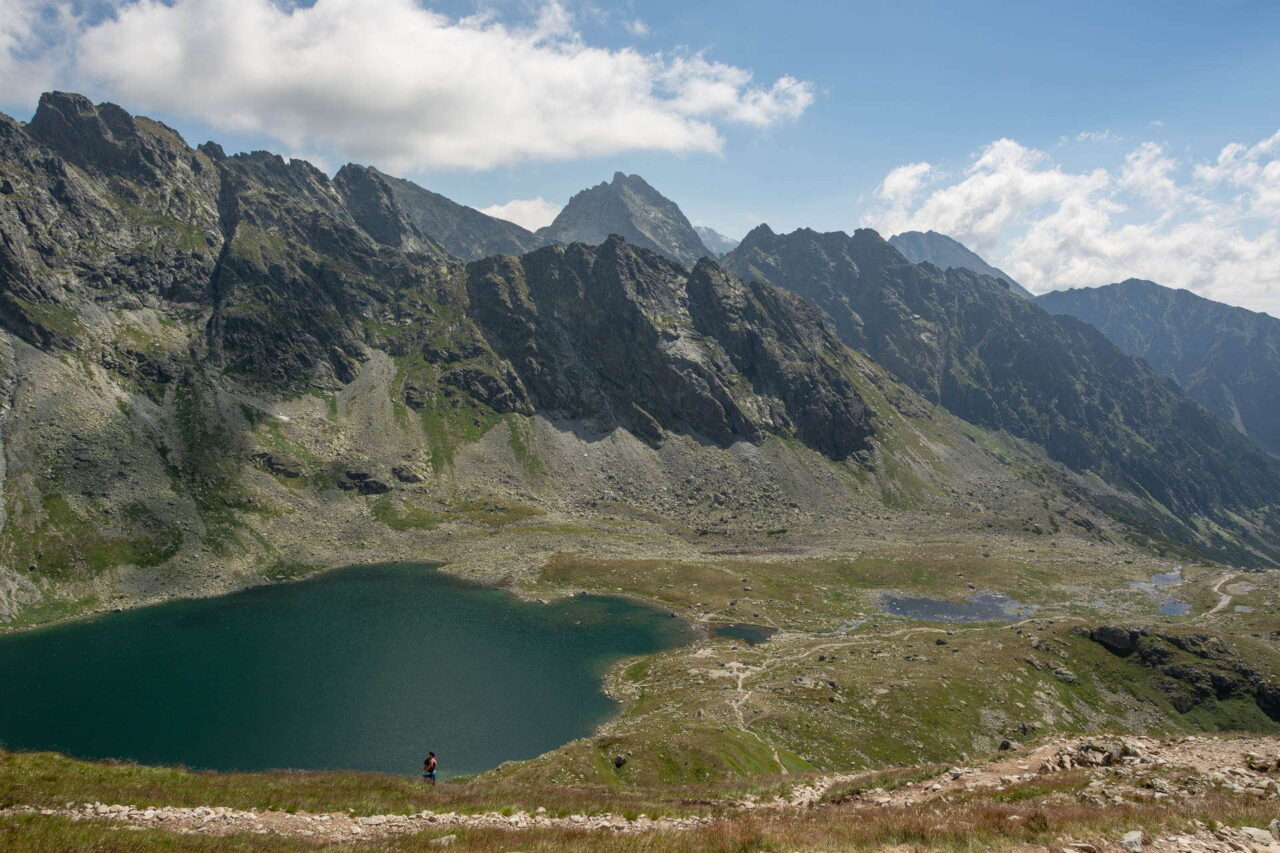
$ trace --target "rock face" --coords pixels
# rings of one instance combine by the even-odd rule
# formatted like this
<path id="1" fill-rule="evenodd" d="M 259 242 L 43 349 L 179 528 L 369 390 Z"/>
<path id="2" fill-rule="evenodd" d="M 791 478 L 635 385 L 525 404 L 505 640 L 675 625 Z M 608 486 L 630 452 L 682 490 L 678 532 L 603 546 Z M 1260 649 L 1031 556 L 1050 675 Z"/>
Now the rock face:
<path id="1" fill-rule="evenodd" d="M 870 413 L 844 372 L 856 369 L 852 359 L 810 307 L 792 296 L 767 285 L 744 285 L 704 259 L 691 271 L 650 251 L 633 247 L 615 234 L 595 249 L 581 244 L 543 249 L 519 259 L 498 256 L 469 265 L 467 280 L 470 312 L 492 349 L 512 365 L 533 409 L 561 417 L 590 419 L 605 429 L 620 426 L 654 444 L 668 431 L 683 432 L 724 445 L 740 440 L 758 442 L 768 433 L 791 435 L 839 460 L 863 448 L 872 430 Z"/>
<path id="2" fill-rule="evenodd" d="M 691 224 L 676 204 L 656 191 L 639 176 L 618 172 L 609 183 L 603 183 L 577 193 L 551 224 L 537 232 L 537 237 L 545 242 L 601 244 L 611 234 L 618 234 L 632 244 L 655 251 L 690 267 L 701 258 L 715 256 L 704 245 Z"/>
<path id="3" fill-rule="evenodd" d="M 871 230 L 823 234 L 805 229 L 781 236 L 760 225 L 723 262 L 725 268 L 748 280 L 759 279 L 795 292 L 821 308 L 846 344 L 871 355 L 910 386 L 970 422 L 1014 434 L 1044 447 L 1051 457 L 1076 471 L 1096 473 L 1110 483 L 1184 518 L 1209 517 L 1236 531 L 1244 547 L 1215 541 L 1207 543 L 1231 559 L 1268 561 L 1280 556 L 1273 537 L 1280 522 L 1273 508 L 1280 490 L 1280 465 L 1140 361 L 1124 354 L 1093 328 L 1072 318 L 1056 318 L 991 278 L 955 267 L 944 271 L 931 264 L 913 264 Z M 1156 539 L 1187 542 L 1204 539 L 1162 513 L 1112 508 Z M 1232 520 L 1234 513 L 1245 513 L 1251 521 L 1243 525 Z"/>
<path id="4" fill-rule="evenodd" d="M 407 180 L 387 175 L 371 167 L 348 164 L 338 173 L 337 180 L 341 182 L 345 178 L 354 181 L 356 175 L 372 184 L 381 184 L 407 220 L 423 234 L 428 235 L 452 255 L 465 261 L 475 260 L 497 254 L 522 254 L 546 244 L 531 232 L 514 223 L 487 215 L 476 209 L 462 205 Z"/>
<path id="5" fill-rule="evenodd" d="M 1220 637 L 1198 632 L 1185 633 L 1104 625 L 1088 630 L 1087 636 L 1114 654 L 1152 671 L 1151 686 L 1161 693 L 1177 711 L 1184 714 L 1228 700 L 1251 700 L 1264 717 L 1280 723 L 1280 685 L 1270 680 L 1243 656 L 1237 653 Z"/>
<path id="6" fill-rule="evenodd" d="M 915 263 L 927 262 L 943 270 L 954 267 L 964 269 L 1005 282 L 1010 291 L 1029 299 L 1035 298 L 1030 292 L 1005 272 L 989 264 L 982 258 L 955 239 L 931 230 L 927 232 L 911 231 L 895 235 L 887 241 L 901 252 L 907 259 Z"/>
<path id="7" fill-rule="evenodd" d="M 726 236 L 707 226 L 695 226 L 695 230 L 705 246 L 717 257 L 721 257 L 734 249 L 740 241 Z"/>
<path id="8" fill-rule="evenodd" d="M 1119 284 L 1051 292 L 1039 297 L 1039 304 L 1050 313 L 1071 315 L 1097 328 L 1125 353 L 1145 359 L 1157 371 L 1176 380 L 1192 397 L 1272 453 L 1280 455 L 1280 320 L 1269 315 L 1218 303 L 1184 290 L 1172 289 L 1147 281 L 1131 279 Z"/>

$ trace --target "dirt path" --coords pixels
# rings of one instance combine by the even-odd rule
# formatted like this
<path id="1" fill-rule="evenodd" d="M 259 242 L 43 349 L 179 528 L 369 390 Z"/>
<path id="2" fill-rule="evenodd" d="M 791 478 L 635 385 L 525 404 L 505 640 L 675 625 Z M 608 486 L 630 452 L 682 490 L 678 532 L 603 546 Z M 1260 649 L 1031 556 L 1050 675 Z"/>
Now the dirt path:
<path id="1" fill-rule="evenodd" d="M 1158 771 L 1166 778 L 1162 792 L 1190 795 L 1209 788 L 1224 788 L 1247 795 L 1280 800 L 1280 737 L 1225 738 L 1188 736 L 1164 740 L 1138 737 L 1054 738 L 1041 743 L 1031 750 L 974 767 L 958 767 L 934 777 L 886 791 L 876 788 L 851 796 L 848 801 L 873 806 L 909 807 L 964 792 L 995 791 L 1051 773 L 1088 769 L 1095 777 L 1084 796 L 1118 804 L 1142 794 L 1131 772 L 1125 775 L 1124 768 Z M 87 803 L 55 808 L 16 806 L 0 810 L 0 817 L 16 815 L 60 816 L 77 821 L 110 821 L 128 828 L 157 828 L 188 835 L 269 834 L 322 841 L 364 841 L 459 828 L 592 830 L 610 834 L 690 830 L 724 819 L 715 817 L 631 818 L 613 814 L 548 816 L 543 809 L 506 815 L 495 812 L 468 814 L 430 812 L 361 816 L 339 813 L 310 814 L 211 807 L 159 808 Z M 772 801 L 723 802 L 730 810 L 802 810 L 825 807 L 823 797 L 836 785 L 870 777 L 870 772 L 811 777 Z M 1210 833 L 1206 841 L 1197 835 L 1184 837 L 1203 846 L 1192 850 L 1273 849 L 1269 847 L 1242 848 L 1229 846 L 1235 838 Z M 1152 851 L 1181 848 L 1153 846 Z"/>
<path id="2" fill-rule="evenodd" d="M 1236 577 L 1237 573 L 1227 573 L 1216 582 L 1212 588 L 1213 592 L 1220 596 L 1218 603 L 1211 609 L 1204 614 L 1201 618 L 1222 612 L 1230 605 L 1233 600 L 1233 595 L 1223 589 L 1224 585 Z"/>
<path id="3" fill-rule="evenodd" d="M 128 827 L 162 829 L 182 834 L 198 834 L 219 836 L 249 833 L 313 839 L 317 841 L 366 841 L 454 828 L 594 830 L 615 833 L 686 830 L 712 822 L 709 817 L 665 818 L 640 817 L 633 820 L 611 814 L 550 817 L 543 813 L 518 812 L 509 816 L 494 812 L 475 814 L 439 813 L 426 811 L 413 814 L 354 816 L 344 812 L 315 814 L 208 807 L 182 808 L 177 807 L 143 808 L 132 806 L 86 803 L 63 808 L 12 807 L 0 810 L 0 816 L 34 814 L 65 817 L 75 821 L 88 820 L 110 821 L 124 824 Z"/>

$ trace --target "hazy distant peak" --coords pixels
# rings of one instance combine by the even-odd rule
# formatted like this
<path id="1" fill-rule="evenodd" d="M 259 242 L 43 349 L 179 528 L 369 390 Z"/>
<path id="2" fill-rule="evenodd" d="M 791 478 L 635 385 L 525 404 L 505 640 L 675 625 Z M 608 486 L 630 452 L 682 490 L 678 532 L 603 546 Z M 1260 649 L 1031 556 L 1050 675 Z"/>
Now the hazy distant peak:
<path id="1" fill-rule="evenodd" d="M 1009 283 L 1011 291 L 1029 299 L 1035 297 L 1011 276 L 990 264 L 952 237 L 931 230 L 926 232 L 910 231 L 895 235 L 888 241 L 908 259 L 915 263 L 928 262 L 941 269 L 958 268 L 967 269 L 976 273 L 1002 279 Z"/>
<path id="2" fill-rule="evenodd" d="M 732 251 L 741 241 L 728 237 L 708 226 L 698 225 L 694 229 L 706 247 L 718 257 Z"/>

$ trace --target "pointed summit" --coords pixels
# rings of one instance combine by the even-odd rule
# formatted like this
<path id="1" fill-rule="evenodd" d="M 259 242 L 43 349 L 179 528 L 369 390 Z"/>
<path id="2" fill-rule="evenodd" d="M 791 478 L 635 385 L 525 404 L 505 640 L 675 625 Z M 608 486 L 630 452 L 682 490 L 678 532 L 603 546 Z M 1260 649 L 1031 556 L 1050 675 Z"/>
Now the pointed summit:
<path id="1" fill-rule="evenodd" d="M 703 256 L 713 256 L 678 206 L 655 190 L 640 176 L 617 172 L 610 183 L 602 183 L 576 194 L 551 224 L 536 233 L 545 242 L 600 244 L 611 234 L 619 234 L 633 245 L 651 249 L 689 266 Z"/>

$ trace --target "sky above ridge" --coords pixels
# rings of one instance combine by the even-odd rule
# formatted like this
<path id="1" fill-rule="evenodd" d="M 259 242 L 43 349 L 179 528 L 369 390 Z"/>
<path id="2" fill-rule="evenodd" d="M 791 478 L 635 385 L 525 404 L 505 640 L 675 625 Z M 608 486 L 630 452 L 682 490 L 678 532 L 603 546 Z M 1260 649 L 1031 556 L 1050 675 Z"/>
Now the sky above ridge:
<path id="1" fill-rule="evenodd" d="M 71 0 L 0 0 L 0 110 L 25 121 L 43 89 L 71 90 L 164 120 L 194 143 L 213 138 L 230 151 L 261 148 L 308 159 L 331 172 L 347 161 L 370 163 L 458 200 L 533 227 L 546 223 L 573 192 L 623 171 L 642 175 L 695 221 L 737 238 L 761 221 L 778 230 L 935 229 L 957 238 L 1033 290 L 1096 285 L 1138 276 L 1280 317 L 1280 4 L 1269 0 L 1079 0 L 1070 4 L 977 0 L 851 0 L 847 2 L 599 2 L 355 0 Z"/>

